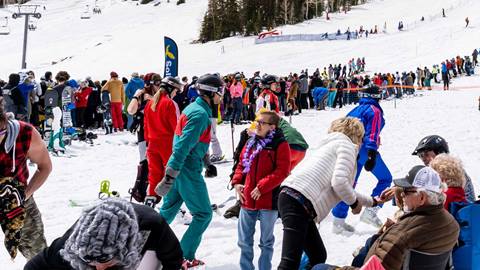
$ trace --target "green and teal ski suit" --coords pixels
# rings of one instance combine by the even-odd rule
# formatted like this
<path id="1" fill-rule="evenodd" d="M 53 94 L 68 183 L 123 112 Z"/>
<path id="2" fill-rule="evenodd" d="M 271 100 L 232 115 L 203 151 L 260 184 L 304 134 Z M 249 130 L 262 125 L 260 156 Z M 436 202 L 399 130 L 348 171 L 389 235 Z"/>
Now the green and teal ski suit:
<path id="1" fill-rule="evenodd" d="M 203 158 L 208 151 L 210 140 L 210 119 L 212 116 L 210 105 L 202 98 L 198 97 L 195 101 L 184 109 L 177 123 L 174 137 L 172 154 L 169 159 L 167 166 L 179 172 L 172 188 L 164 198 L 160 213 L 170 224 L 177 214 L 184 201 L 192 216 L 192 221 L 183 236 L 180 243 L 185 258 L 189 260 L 195 259 L 195 253 L 201 241 L 202 235 L 207 228 L 212 218 L 212 211 L 206 184 L 201 173 L 203 169 Z"/>

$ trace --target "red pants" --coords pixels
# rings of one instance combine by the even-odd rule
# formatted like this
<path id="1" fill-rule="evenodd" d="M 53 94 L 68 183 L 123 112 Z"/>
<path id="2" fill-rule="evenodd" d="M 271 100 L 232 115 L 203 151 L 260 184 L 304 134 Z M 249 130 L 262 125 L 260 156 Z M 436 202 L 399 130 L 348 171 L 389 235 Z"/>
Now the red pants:
<path id="1" fill-rule="evenodd" d="M 157 143 L 153 142 L 149 142 L 146 155 L 147 155 L 149 173 L 148 176 L 149 187 L 148 188 L 147 195 L 151 196 L 156 195 L 155 188 L 162 179 L 165 173 L 165 169 L 169 158 L 172 152 L 172 142 L 169 143 L 165 142 L 169 140 L 165 139 L 161 146 Z"/>
<path id="2" fill-rule="evenodd" d="M 289 169 L 293 170 L 303 159 L 305 157 L 306 151 L 302 151 L 293 149 L 290 149 L 291 161 L 291 168 Z"/>
<path id="3" fill-rule="evenodd" d="M 111 102 L 111 111 L 113 128 L 121 129 L 123 130 L 124 123 L 123 121 L 122 114 L 122 110 L 123 104 L 120 102 Z"/>

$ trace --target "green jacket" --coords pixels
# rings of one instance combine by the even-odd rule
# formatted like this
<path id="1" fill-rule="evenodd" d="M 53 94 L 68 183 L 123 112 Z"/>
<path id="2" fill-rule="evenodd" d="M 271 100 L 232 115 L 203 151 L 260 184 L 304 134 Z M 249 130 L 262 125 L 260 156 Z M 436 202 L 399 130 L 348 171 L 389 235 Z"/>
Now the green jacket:
<path id="1" fill-rule="evenodd" d="M 279 123 L 279 127 L 282 131 L 289 145 L 295 145 L 301 148 L 302 149 L 307 150 L 309 146 L 301 134 L 294 128 L 285 120 L 281 118 Z"/>
<path id="2" fill-rule="evenodd" d="M 201 172 L 203 168 L 203 158 L 208 151 L 210 140 L 210 134 L 211 124 L 210 119 L 212 115 L 211 109 L 208 103 L 200 97 L 184 109 L 177 123 L 174 137 L 172 154 L 169 159 L 167 166 L 177 171 L 181 171 L 185 164 L 190 170 Z"/>

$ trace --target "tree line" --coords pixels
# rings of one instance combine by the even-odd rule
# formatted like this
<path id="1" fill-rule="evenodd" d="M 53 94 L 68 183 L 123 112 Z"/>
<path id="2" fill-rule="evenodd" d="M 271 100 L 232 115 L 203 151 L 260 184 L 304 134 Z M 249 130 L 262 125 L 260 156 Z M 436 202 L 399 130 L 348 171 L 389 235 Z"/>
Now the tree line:
<path id="1" fill-rule="evenodd" d="M 255 35 L 259 33 L 264 29 L 270 29 L 282 25 L 299 23 L 309 19 L 322 16 L 322 12 L 330 12 L 347 11 L 353 6 L 365 3 L 367 0 L 209 0 L 207 9 L 202 22 L 200 34 L 200 41 L 203 42 L 221 39 L 232 36 L 239 35 Z"/>

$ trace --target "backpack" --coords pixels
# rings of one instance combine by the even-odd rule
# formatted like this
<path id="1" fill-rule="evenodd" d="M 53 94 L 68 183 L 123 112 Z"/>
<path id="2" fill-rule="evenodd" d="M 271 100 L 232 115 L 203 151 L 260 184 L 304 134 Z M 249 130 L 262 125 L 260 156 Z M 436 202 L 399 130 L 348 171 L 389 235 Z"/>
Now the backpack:
<path id="1" fill-rule="evenodd" d="M 460 227 L 460 232 L 457 246 L 453 249 L 453 263 L 456 270 L 463 270 L 472 269 L 472 266 L 476 265 L 480 265 L 480 222 L 479 224 L 480 216 L 480 200 L 473 203 L 467 202 L 454 202 L 450 204 L 450 212 L 458 222 Z"/>
<path id="2" fill-rule="evenodd" d="M 49 108 L 58 107 L 58 92 L 55 90 L 49 89 L 51 90 L 47 90 L 44 96 L 44 104 L 45 108 Z"/>
<path id="3" fill-rule="evenodd" d="M 141 161 L 137 167 L 137 175 L 136 180 L 133 187 L 128 191 L 131 196 L 130 200 L 131 202 L 133 197 L 137 202 L 143 203 L 145 200 L 147 191 L 148 183 L 149 185 L 148 178 L 148 163 L 146 158 L 145 160 Z"/>

